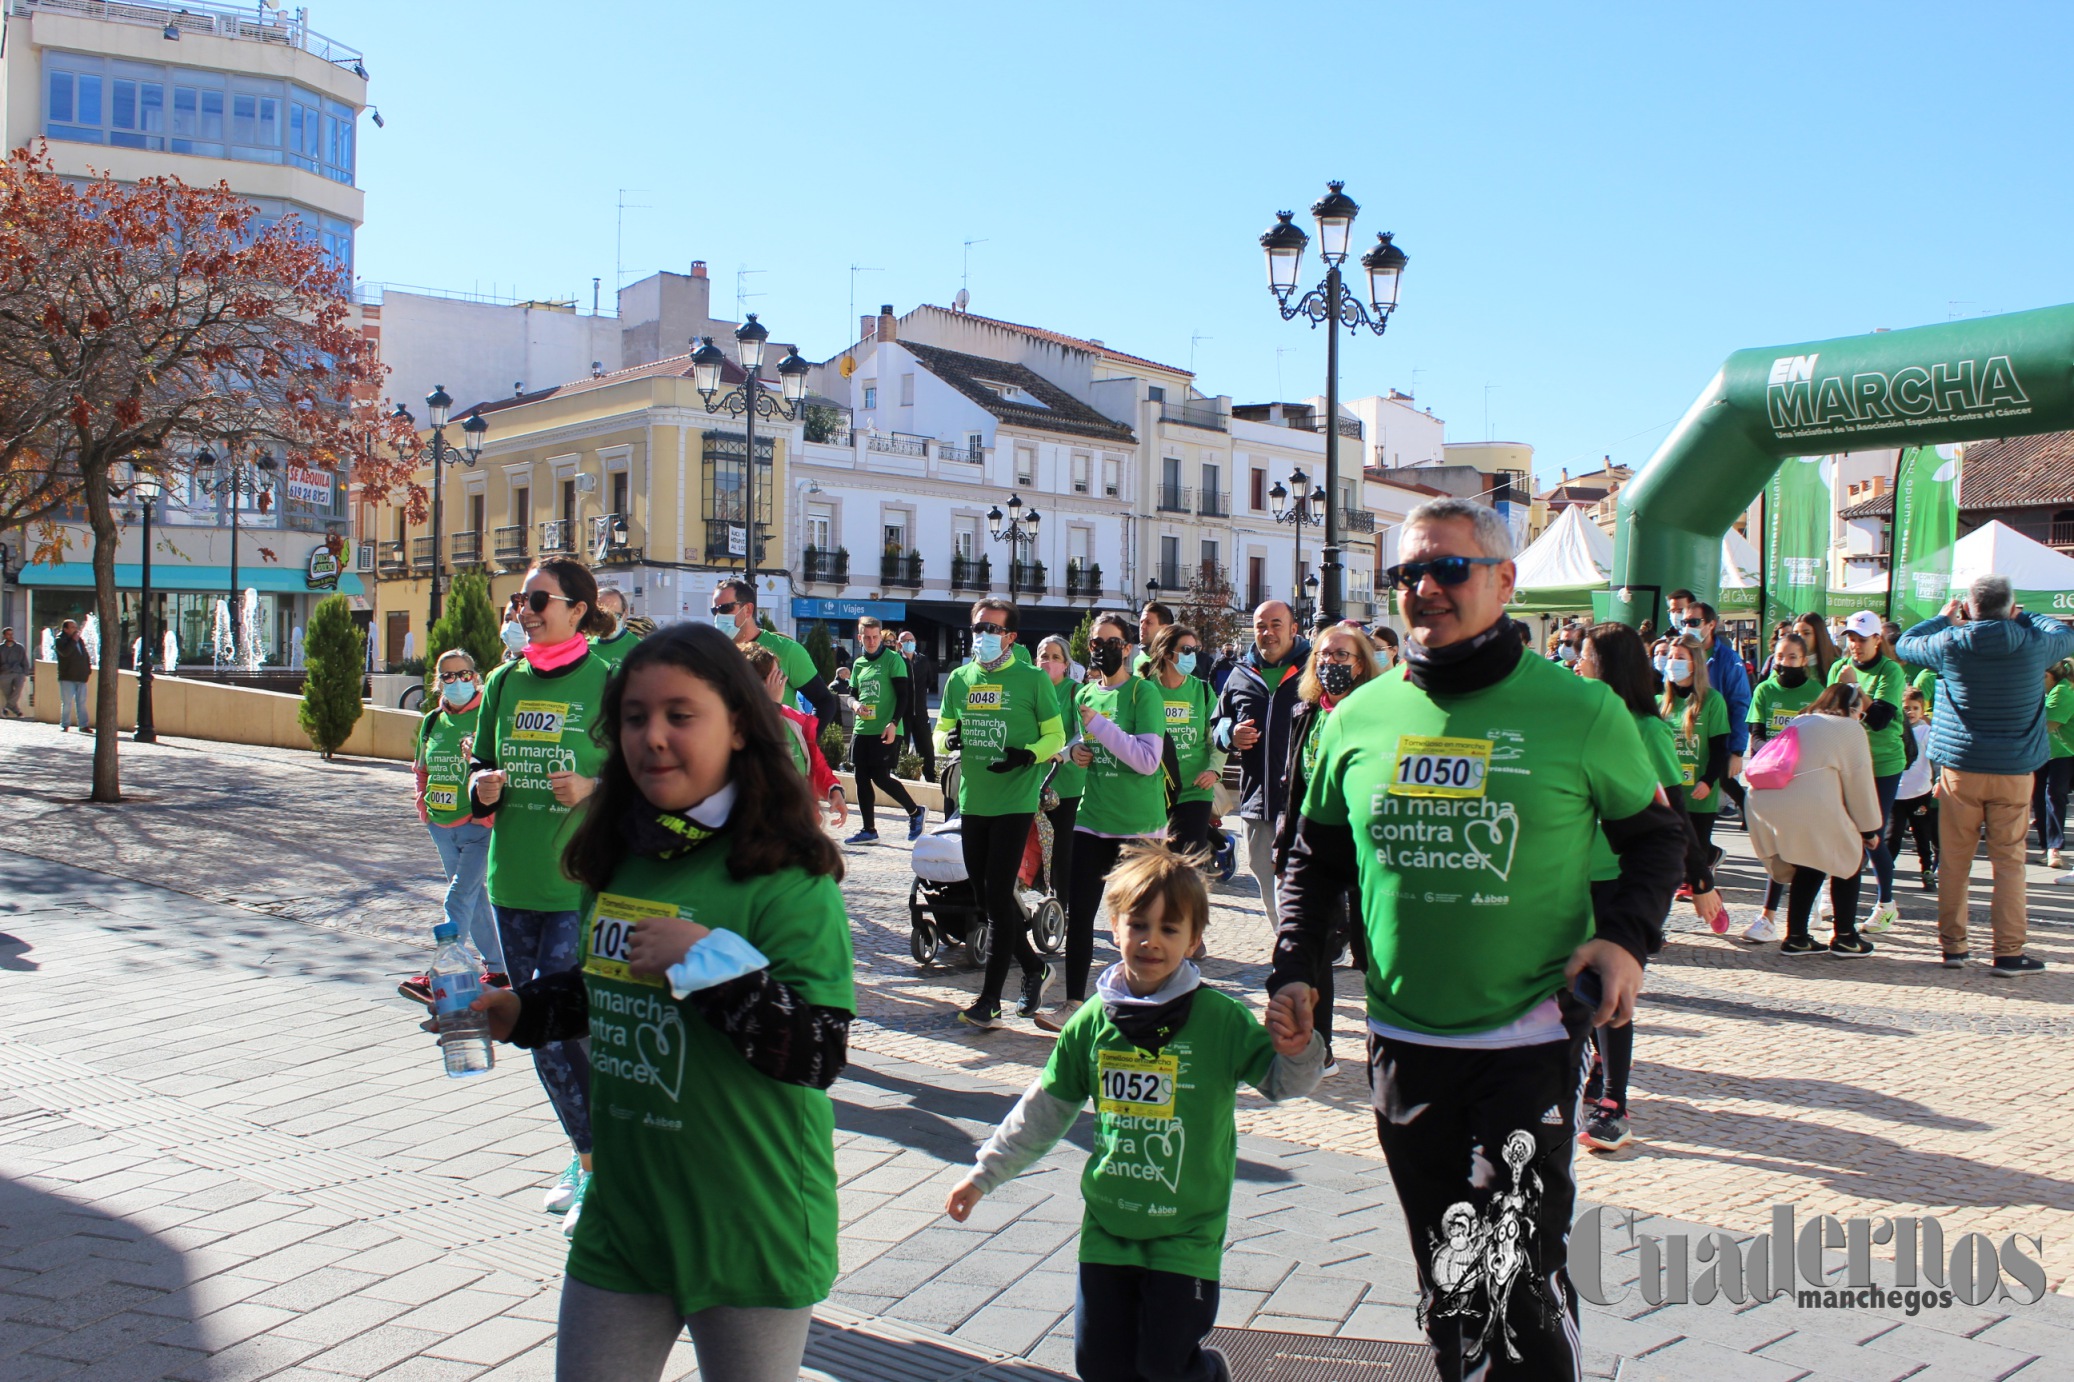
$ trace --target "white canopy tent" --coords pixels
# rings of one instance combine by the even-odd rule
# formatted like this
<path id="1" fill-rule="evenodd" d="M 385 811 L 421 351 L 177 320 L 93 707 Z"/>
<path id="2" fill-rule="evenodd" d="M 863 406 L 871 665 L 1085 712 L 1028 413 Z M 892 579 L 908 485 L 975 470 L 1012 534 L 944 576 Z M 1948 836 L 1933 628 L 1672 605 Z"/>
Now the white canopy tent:
<path id="1" fill-rule="evenodd" d="M 1997 521 L 1992 521 L 1958 539 L 1952 550 L 1951 590 L 1954 595 L 1964 595 L 1975 576 L 1992 573 L 2007 577 L 2015 591 L 2015 600 L 2029 612 L 2063 617 L 2074 612 L 2074 559 Z"/>
<path id="2" fill-rule="evenodd" d="M 1606 589 L 1613 558 L 1613 540 L 1587 517 L 1581 505 L 1565 507 L 1545 532 L 1515 559 L 1518 573 L 1516 594 L 1510 609 L 1513 613 L 1545 613 L 1590 610 L 1592 591 Z"/>

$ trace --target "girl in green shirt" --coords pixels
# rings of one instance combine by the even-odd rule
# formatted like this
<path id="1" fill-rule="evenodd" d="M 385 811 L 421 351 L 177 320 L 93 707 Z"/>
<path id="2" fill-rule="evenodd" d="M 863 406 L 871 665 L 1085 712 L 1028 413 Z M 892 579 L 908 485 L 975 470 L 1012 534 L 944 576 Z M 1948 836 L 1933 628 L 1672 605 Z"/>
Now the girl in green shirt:
<path id="1" fill-rule="evenodd" d="M 1195 674 L 1202 652 L 1199 637 L 1190 625 L 1169 623 L 1156 630 L 1146 653 L 1145 675 L 1159 686 L 1165 705 L 1165 732 L 1173 750 L 1173 780 L 1166 785 L 1170 801 L 1166 833 L 1169 843 L 1181 853 L 1208 855 L 1213 793 L 1222 772 L 1226 755 L 1213 744 L 1209 731 L 1216 697 L 1208 682 Z"/>
<path id="2" fill-rule="evenodd" d="M 2046 867 L 2063 868 L 2067 806 L 2074 777 L 2074 660 L 2064 660 L 2046 669 L 2044 707 L 2049 750 L 2049 760 L 2036 770 L 2033 803 L 2034 821 Z"/>
<path id="3" fill-rule="evenodd" d="M 475 735 L 482 696 L 481 677 L 470 653 L 456 648 L 441 654 L 435 663 L 439 702 L 421 719 L 413 755 L 417 811 L 430 832 L 448 880 L 443 906 L 444 918 L 472 940 L 491 983 L 506 979 L 506 967 L 485 882 L 492 822 L 475 818 L 467 790 L 468 748 Z"/>
<path id="4" fill-rule="evenodd" d="M 1878 885 L 1877 902 L 1861 930 L 1873 935 L 1889 930 L 1899 916 L 1893 897 L 1893 856 L 1887 844 L 1899 782 L 1908 762 L 1903 702 L 1906 681 L 1901 666 L 1886 643 L 1881 621 L 1869 611 L 1857 611 L 1845 622 L 1848 655 L 1831 666 L 1829 684 L 1853 681 L 1868 699 L 1862 723 L 1868 739 L 1882 819 L 1877 841 L 1867 851 Z"/>
<path id="5" fill-rule="evenodd" d="M 529 1047 L 587 1036 L 598 1108 L 596 1178 L 572 1246 L 560 1304 L 557 1377 L 567 1382 L 660 1378 L 679 1333 L 688 1327 L 705 1376 L 740 1378 L 796 1377 L 814 1304 L 825 1298 L 837 1269 L 833 1107 L 826 1090 L 843 1068 L 854 1004 L 853 958 L 840 890 L 841 860 L 792 761 L 787 730 L 744 659 L 718 629 L 683 623 L 640 642 L 606 692 L 597 733 L 608 750 L 590 806 L 561 860 L 583 891 L 583 943 L 573 966 L 478 1000 L 496 1038 Z"/>
<path id="6" fill-rule="evenodd" d="M 1665 665 L 1661 712 L 1673 729 L 1687 795 L 1687 812 L 1710 868 L 1718 859 L 1718 851 L 1711 844 L 1711 835 L 1718 815 L 1722 781 L 1727 771 L 1729 730 L 1726 699 L 1708 685 L 1707 657 L 1699 641 L 1689 635 L 1672 640 Z"/>

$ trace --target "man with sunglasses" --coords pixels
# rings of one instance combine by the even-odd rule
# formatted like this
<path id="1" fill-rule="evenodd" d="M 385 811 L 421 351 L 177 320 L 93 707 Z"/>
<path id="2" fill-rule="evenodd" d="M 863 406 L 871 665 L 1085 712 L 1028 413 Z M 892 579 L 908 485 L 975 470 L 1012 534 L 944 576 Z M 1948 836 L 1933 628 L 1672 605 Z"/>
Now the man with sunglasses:
<path id="1" fill-rule="evenodd" d="M 1273 853 L 1277 824 L 1285 805 L 1285 769 L 1302 671 L 1310 655 L 1310 644 L 1298 634 L 1296 617 L 1287 602 L 1270 599 L 1254 611 L 1255 641 L 1227 679 L 1220 697 L 1212 738 L 1216 748 L 1239 759 L 1241 778 L 1238 817 L 1244 823 L 1249 869 L 1257 883 L 1269 928 L 1279 923 Z"/>
<path id="2" fill-rule="evenodd" d="M 764 646 L 777 658 L 791 692 L 807 699 L 819 727 L 837 723 L 841 707 L 808 651 L 797 641 L 760 625 L 754 587 L 746 580 L 726 579 L 717 586 L 709 609 L 714 623 L 733 638 L 738 647 Z"/>
<path id="3" fill-rule="evenodd" d="M 1684 863 L 1686 828 L 1662 797 L 1631 714 L 1606 686 L 1525 651 L 1504 609 L 1516 586 L 1511 534 L 1502 517 L 1473 501 L 1444 497 L 1418 506 L 1405 519 L 1392 580 L 1407 627 L 1404 675 L 1377 678 L 1342 700 L 1324 727 L 1281 881 L 1282 920 L 1268 990 L 1305 1024 L 1342 896 L 1353 888 L 1369 942 L 1368 1055 L 1378 1135 L 1406 1218 L 1421 1282 L 1423 1319 L 1442 1379 L 1572 1378 L 1581 1372 L 1577 1301 L 1566 1272 L 1583 1044 L 1594 1024 L 1627 1023 Z M 1621 871 L 1594 909 L 1590 855 L 1602 829 Z M 1473 1248 L 1460 1248 L 1463 1224 L 1474 1225 Z"/>

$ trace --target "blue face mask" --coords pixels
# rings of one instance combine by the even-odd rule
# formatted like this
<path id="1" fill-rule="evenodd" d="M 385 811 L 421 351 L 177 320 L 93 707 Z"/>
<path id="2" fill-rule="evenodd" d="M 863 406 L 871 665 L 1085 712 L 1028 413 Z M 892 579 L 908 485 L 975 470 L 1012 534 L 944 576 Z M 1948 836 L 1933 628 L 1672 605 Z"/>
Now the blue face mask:
<path id="1" fill-rule="evenodd" d="M 1193 652 L 1185 652 L 1178 655 L 1176 659 L 1176 668 L 1183 675 L 1190 675 L 1194 672 L 1197 661 L 1197 654 Z"/>
<path id="2" fill-rule="evenodd" d="M 1659 654 L 1654 656 L 1652 660 L 1655 670 L 1660 673 L 1664 671 L 1667 659 L 1664 655 Z"/>
<path id="3" fill-rule="evenodd" d="M 478 687 L 473 681 L 442 683 L 441 690 L 442 697 L 449 706 L 458 708 L 467 704 L 477 695 Z"/>
<path id="4" fill-rule="evenodd" d="M 998 659 L 1002 652 L 1002 635 L 996 634 L 975 635 L 973 641 L 973 651 L 975 660 L 982 663 L 989 663 Z"/>

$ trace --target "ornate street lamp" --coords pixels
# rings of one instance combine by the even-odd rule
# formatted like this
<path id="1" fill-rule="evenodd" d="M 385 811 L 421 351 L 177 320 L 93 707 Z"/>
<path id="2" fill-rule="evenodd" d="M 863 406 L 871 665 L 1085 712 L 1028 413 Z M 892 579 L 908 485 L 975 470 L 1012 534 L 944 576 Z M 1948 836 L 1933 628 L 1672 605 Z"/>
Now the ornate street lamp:
<path id="1" fill-rule="evenodd" d="M 708 414 L 724 413 L 745 419 L 746 438 L 745 483 L 745 579 L 754 584 L 760 534 L 756 503 L 756 424 L 758 417 L 795 421 L 802 412 L 811 367 L 792 346 L 777 366 L 781 389 L 775 398 L 763 381 L 760 372 L 770 335 L 752 312 L 735 333 L 738 355 L 746 381 L 716 401 L 727 356 L 710 337 L 698 338 L 691 359 L 694 387 L 703 397 Z"/>
<path id="2" fill-rule="evenodd" d="M 997 506 L 990 509 L 988 516 L 992 539 L 1011 545 L 1010 596 L 1016 595 L 1020 581 L 1034 574 L 1034 551 L 1041 524 L 1041 514 L 1034 509 L 1024 512 L 1024 502 L 1019 494 L 1011 494 L 1007 502 L 1007 513 Z M 1023 555 L 1023 543 L 1029 543 L 1029 558 Z"/>
<path id="3" fill-rule="evenodd" d="M 1339 334 L 1342 326 L 1351 332 L 1364 326 L 1381 336 L 1397 306 L 1401 276 L 1409 258 L 1393 245 L 1391 233 L 1379 234 L 1377 243 L 1359 261 L 1368 278 L 1368 300 L 1365 305 L 1343 284 L 1342 267 L 1350 251 L 1353 224 L 1360 207 L 1343 192 L 1344 183 L 1335 180 L 1310 210 L 1317 227 L 1320 257 L 1328 267 L 1325 280 L 1292 303 L 1309 237 L 1293 223 L 1294 212 L 1278 212 L 1276 224 L 1259 238 L 1266 255 L 1270 286 L 1285 321 L 1301 316 L 1328 331 L 1326 409 L 1322 429 L 1325 438 L 1326 464 L 1323 507 L 1324 547 L 1322 554 L 1324 611 L 1336 621 L 1343 613 L 1344 573 L 1339 554 L 1343 531 L 1338 499 Z"/>
<path id="4" fill-rule="evenodd" d="M 1278 481 L 1269 490 L 1272 515 L 1277 522 L 1290 524 L 1294 529 L 1296 540 L 1292 592 L 1300 604 L 1305 586 L 1314 594 L 1318 583 L 1315 574 L 1304 581 L 1302 556 L 1304 530 L 1312 526 L 1321 526 L 1326 522 L 1327 494 L 1323 488 L 1312 486 L 1310 477 L 1299 467 L 1289 477 L 1294 493 Z"/>
<path id="5" fill-rule="evenodd" d="M 138 682 L 134 736 L 136 743 L 156 743 L 152 696 L 152 664 L 153 654 L 151 558 L 152 554 L 152 526 L 155 504 L 164 492 L 164 482 L 157 473 L 139 467 L 132 463 L 126 493 L 139 502 L 142 516 L 142 551 L 140 577 L 140 643 L 136 671 Z"/>
<path id="6" fill-rule="evenodd" d="M 433 492 L 431 515 L 432 585 L 430 596 L 428 628 L 440 618 L 442 609 L 442 578 L 441 541 L 443 468 L 458 463 L 472 468 L 480 458 L 488 426 L 477 408 L 461 424 L 464 445 L 458 450 L 446 442 L 445 433 L 453 400 L 439 384 L 434 391 L 425 400 L 432 432 L 431 453 Z M 398 404 L 392 416 L 402 420 L 414 422 L 412 415 L 402 404 Z"/>

